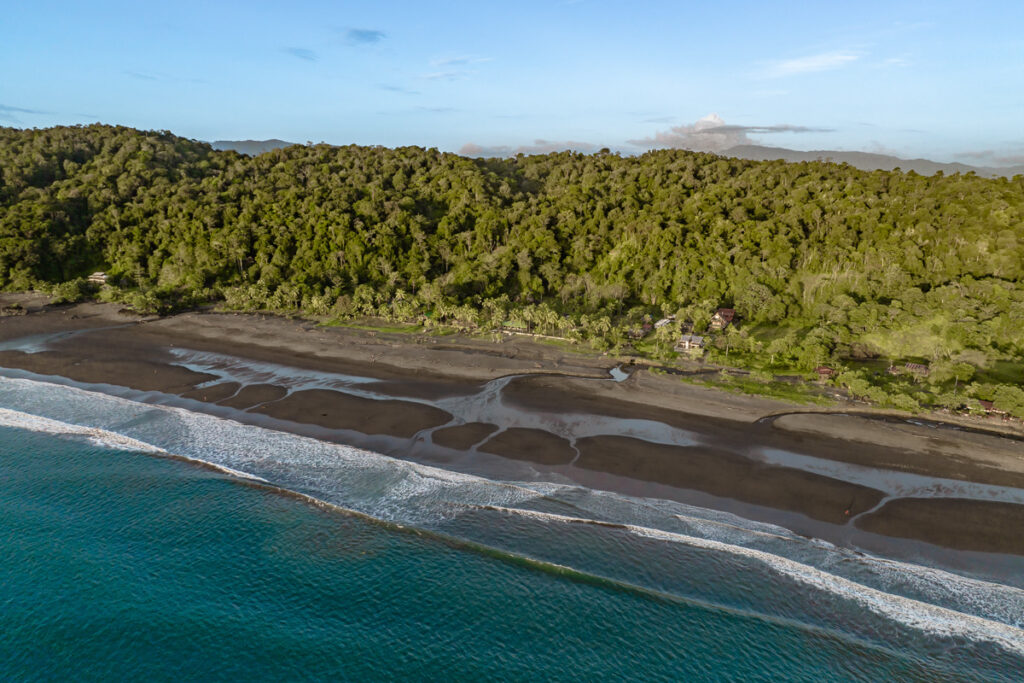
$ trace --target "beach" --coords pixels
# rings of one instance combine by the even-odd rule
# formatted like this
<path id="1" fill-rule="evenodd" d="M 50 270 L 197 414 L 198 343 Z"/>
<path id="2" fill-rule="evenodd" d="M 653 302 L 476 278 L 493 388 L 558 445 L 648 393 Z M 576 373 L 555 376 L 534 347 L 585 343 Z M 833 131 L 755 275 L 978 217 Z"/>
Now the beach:
<path id="1" fill-rule="evenodd" d="M 890 547 L 897 538 L 946 549 L 1024 556 L 1024 494 L 1024 441 L 1012 432 L 918 421 L 864 411 L 847 415 L 835 408 L 799 405 L 696 386 L 669 375 L 623 366 L 626 379 L 609 374 L 622 361 L 612 356 L 576 353 L 525 338 L 504 336 L 498 341 L 457 336 L 427 336 L 338 327 L 257 314 L 193 312 L 160 318 L 136 316 L 107 303 L 49 307 L 43 298 L 5 296 L 7 302 L 20 301 L 29 314 L 0 318 L 0 367 L 36 378 L 63 378 L 91 390 L 145 392 L 147 401 L 166 402 L 240 421 L 376 450 L 391 456 L 486 475 L 574 482 L 597 489 L 701 505 L 784 526 L 796 532 L 859 548 Z"/>

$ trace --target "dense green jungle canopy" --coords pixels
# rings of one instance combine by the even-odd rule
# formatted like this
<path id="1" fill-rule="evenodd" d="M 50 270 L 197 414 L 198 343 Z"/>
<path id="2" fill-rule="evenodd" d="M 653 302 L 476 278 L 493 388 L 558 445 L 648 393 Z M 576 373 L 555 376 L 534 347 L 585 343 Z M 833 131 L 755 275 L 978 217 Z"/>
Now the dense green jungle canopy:
<path id="1" fill-rule="evenodd" d="M 65 296 L 80 295 L 89 271 L 107 270 L 116 297 L 143 309 L 166 310 L 215 300 L 237 309 L 294 312 L 312 316 L 382 315 L 403 320 L 423 315 L 487 327 L 515 315 L 540 331 L 567 331 L 614 346 L 643 318 L 677 312 L 702 330 L 716 306 L 732 306 L 742 322 L 735 353 L 784 359 L 796 366 L 878 356 L 979 369 L 1024 357 L 1024 180 L 857 170 L 847 165 L 744 161 L 685 151 L 656 151 L 633 157 L 569 153 L 476 160 L 422 148 L 295 146 L 251 158 L 167 133 L 94 125 L 31 130 L 0 128 L 0 289 L 52 289 Z"/>

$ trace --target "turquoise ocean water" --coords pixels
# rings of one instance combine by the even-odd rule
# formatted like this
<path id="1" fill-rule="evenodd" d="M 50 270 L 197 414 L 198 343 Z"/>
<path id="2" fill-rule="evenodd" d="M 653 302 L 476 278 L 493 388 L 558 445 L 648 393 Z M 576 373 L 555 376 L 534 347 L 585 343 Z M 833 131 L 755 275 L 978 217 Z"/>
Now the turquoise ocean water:
<path id="1" fill-rule="evenodd" d="M 555 483 L 496 482 L 213 417 L 29 380 L 0 378 L 0 678 L 7 680 L 620 680 L 1021 680 L 1024 669 L 1024 589 L 862 554 L 721 513 L 664 501 L 632 498 Z"/>

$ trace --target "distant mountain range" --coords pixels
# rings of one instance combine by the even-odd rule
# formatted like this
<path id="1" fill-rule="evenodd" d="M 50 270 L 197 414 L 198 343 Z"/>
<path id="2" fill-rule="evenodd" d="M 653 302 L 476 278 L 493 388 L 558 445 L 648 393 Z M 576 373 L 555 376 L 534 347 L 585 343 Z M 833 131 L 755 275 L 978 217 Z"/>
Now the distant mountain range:
<path id="1" fill-rule="evenodd" d="M 1024 174 L 1024 165 L 1008 167 L 996 167 L 974 166 L 958 163 L 944 163 L 923 159 L 907 159 L 875 153 L 827 150 L 800 151 L 783 148 L 753 145 L 741 145 L 732 147 L 721 152 L 721 156 L 760 161 L 781 159 L 788 162 L 819 161 L 848 164 L 862 170 L 884 170 L 889 171 L 899 168 L 905 172 L 912 170 L 920 175 L 933 175 L 940 171 L 947 174 L 975 172 L 980 177 L 1012 177 L 1018 174 Z M 210 143 L 213 148 L 219 150 L 232 150 L 252 156 L 296 144 L 277 139 L 261 140 L 221 140 Z"/>
<path id="2" fill-rule="evenodd" d="M 245 155 L 254 156 L 276 149 L 292 146 L 297 143 L 292 143 L 277 139 L 261 140 L 243 140 L 239 141 L 223 140 L 215 141 L 210 143 L 213 148 L 217 150 L 233 150 Z"/>
<path id="3" fill-rule="evenodd" d="M 939 171 L 948 174 L 974 172 L 979 176 L 988 177 L 1012 177 L 1017 174 L 1024 174 L 1024 165 L 1009 167 L 982 167 L 956 163 L 943 163 L 922 159 L 904 159 L 887 155 L 870 153 L 827 150 L 801 151 L 782 148 L 753 145 L 742 145 L 729 148 L 721 153 L 722 156 L 761 161 L 781 159 L 788 162 L 815 161 L 823 161 L 848 164 L 862 170 L 885 170 L 890 171 L 899 168 L 905 172 L 912 170 L 921 175 L 933 175 Z"/>

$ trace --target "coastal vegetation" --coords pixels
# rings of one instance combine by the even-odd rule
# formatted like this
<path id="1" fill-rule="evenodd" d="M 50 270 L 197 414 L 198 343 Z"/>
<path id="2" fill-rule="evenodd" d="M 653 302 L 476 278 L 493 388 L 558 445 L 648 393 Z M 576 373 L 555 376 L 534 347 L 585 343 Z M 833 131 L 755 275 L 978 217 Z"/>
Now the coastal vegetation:
<path id="1" fill-rule="evenodd" d="M 49 290 L 59 302 L 99 297 L 161 314 L 210 302 L 235 310 L 278 312 L 334 321 L 379 316 L 395 325 L 487 331 L 509 327 L 671 362 L 681 325 L 704 335 L 717 307 L 734 308 L 737 322 L 709 335 L 705 359 L 719 365 L 745 368 L 772 387 L 775 375 L 810 375 L 822 365 L 836 372 L 826 380 L 865 400 L 902 409 L 963 408 L 1024 415 L 1024 179 L 857 170 L 849 165 L 747 161 L 665 149 L 637 156 L 565 153 L 473 160 L 433 149 L 298 145 L 250 157 L 165 133 L 97 125 L 26 130 L 0 128 L 0 290 Z M 672 315 L 674 323 L 645 333 L 651 322 Z M 86 280 L 92 271 L 105 271 L 107 285 Z M 928 371 L 890 372 L 909 362 Z"/>

